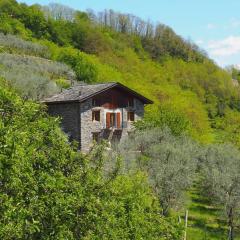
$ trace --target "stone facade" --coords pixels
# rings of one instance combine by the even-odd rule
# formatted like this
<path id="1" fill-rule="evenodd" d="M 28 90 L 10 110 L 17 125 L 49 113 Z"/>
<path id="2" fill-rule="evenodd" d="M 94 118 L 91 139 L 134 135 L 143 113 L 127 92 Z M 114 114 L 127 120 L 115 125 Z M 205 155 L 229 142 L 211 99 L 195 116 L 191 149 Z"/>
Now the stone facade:
<path id="1" fill-rule="evenodd" d="M 144 112 L 144 104 L 152 104 L 152 101 L 124 86 L 119 83 L 103 83 L 105 84 L 83 85 L 74 86 L 60 93 L 49 98 L 44 101 L 48 106 L 49 115 L 61 117 L 61 125 L 63 130 L 69 137 L 70 141 L 75 140 L 79 142 L 79 147 L 83 152 L 87 152 L 93 144 L 93 140 L 105 139 L 112 144 L 123 140 L 133 129 L 133 121 L 137 121 L 143 118 Z"/>
<path id="2" fill-rule="evenodd" d="M 79 143 L 81 151 L 87 152 L 91 147 L 93 143 L 93 133 L 100 133 L 102 137 L 104 131 L 106 128 L 106 112 L 121 112 L 121 127 L 120 140 L 124 139 L 129 133 L 132 129 L 132 122 L 128 121 L 127 117 L 128 111 L 134 112 L 135 117 L 135 121 L 142 119 L 144 112 L 144 106 L 142 102 L 138 99 L 134 99 L 134 107 L 129 107 L 113 109 L 107 109 L 103 107 L 92 107 L 92 98 L 91 98 L 81 103 L 64 103 L 48 104 L 48 112 L 53 116 L 57 116 L 61 118 L 61 125 L 63 130 L 68 136 L 70 140 L 77 140 Z M 92 111 L 100 110 L 100 121 L 92 121 Z"/>
<path id="3" fill-rule="evenodd" d="M 128 121 L 127 117 L 128 111 L 134 112 L 135 117 L 135 121 L 142 119 L 144 115 L 144 105 L 139 99 L 134 99 L 134 107 L 130 107 L 111 109 L 107 109 L 103 107 L 92 107 L 92 100 L 91 98 L 81 104 L 80 110 L 81 134 L 80 132 L 81 138 L 80 145 L 82 151 L 88 151 L 93 143 L 93 133 L 100 133 L 100 135 L 103 135 L 106 128 L 106 112 L 115 112 L 113 113 L 121 112 L 121 127 L 120 140 L 124 139 L 132 129 L 132 122 Z M 92 121 L 92 111 L 100 111 L 100 121 Z"/>
<path id="4" fill-rule="evenodd" d="M 62 129 L 68 136 L 70 140 L 70 141 L 74 139 L 75 140 L 80 141 L 81 137 L 80 132 L 81 134 L 80 128 L 81 130 L 80 119 L 80 103 L 54 103 L 48 105 L 48 110 L 49 114 L 53 116 L 60 117 L 61 119 L 61 125 Z"/>

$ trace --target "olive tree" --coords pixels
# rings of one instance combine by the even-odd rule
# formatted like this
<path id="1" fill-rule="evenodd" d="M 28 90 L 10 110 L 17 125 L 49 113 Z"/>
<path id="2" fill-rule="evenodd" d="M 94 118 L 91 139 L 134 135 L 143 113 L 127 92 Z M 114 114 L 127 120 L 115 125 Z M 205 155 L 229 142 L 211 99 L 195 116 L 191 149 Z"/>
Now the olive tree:
<path id="1" fill-rule="evenodd" d="M 23 56 L 15 54 L 1 53 L 0 56 L 0 65 L 2 66 L 0 69 L 0 76 L 7 80 L 21 95 L 23 97 L 29 99 L 40 100 L 46 97 L 54 94 L 60 92 L 60 87 L 56 84 L 59 83 L 59 79 L 68 79 L 73 81 L 75 77 L 74 73 L 71 68 L 66 65 L 62 63 L 50 61 L 46 59 L 37 57 L 29 56 Z"/>
<path id="2" fill-rule="evenodd" d="M 202 159 L 201 170 L 203 177 L 202 183 L 204 192 L 212 201 L 218 205 L 224 206 L 224 211 L 229 229 L 228 239 L 233 240 L 234 238 L 234 228 L 240 216 L 240 153 L 238 149 L 231 145 L 214 145 L 208 147 L 205 151 L 205 153 Z"/>
<path id="3" fill-rule="evenodd" d="M 195 172 L 198 153 L 198 147 L 188 136 L 181 136 L 177 137 L 172 135 L 170 131 L 167 129 L 162 130 L 157 128 L 152 130 L 140 131 L 135 134 L 120 146 L 120 151 L 124 157 L 125 161 L 125 168 L 128 170 L 134 168 L 143 170 L 147 172 L 150 184 L 157 195 L 164 215 L 169 213 L 170 208 L 177 208 L 181 202 L 183 198 L 185 190 L 190 187 L 193 180 L 193 176 Z"/>

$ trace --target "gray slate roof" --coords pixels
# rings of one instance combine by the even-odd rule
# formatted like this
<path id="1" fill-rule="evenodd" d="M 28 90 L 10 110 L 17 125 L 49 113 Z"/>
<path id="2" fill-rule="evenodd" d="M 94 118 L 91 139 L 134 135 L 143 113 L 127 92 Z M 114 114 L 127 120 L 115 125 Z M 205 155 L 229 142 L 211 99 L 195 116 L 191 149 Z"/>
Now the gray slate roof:
<path id="1" fill-rule="evenodd" d="M 75 85 L 69 88 L 58 94 L 51 96 L 53 97 L 45 98 L 43 102 L 47 103 L 51 103 L 72 102 L 81 102 L 93 96 L 105 91 L 114 87 L 117 87 L 129 92 L 134 95 L 138 98 L 142 100 L 143 102 L 148 104 L 153 103 L 152 101 L 148 99 L 134 91 L 119 83 L 115 82 L 107 82 L 109 83 L 89 84 L 83 84 Z"/>

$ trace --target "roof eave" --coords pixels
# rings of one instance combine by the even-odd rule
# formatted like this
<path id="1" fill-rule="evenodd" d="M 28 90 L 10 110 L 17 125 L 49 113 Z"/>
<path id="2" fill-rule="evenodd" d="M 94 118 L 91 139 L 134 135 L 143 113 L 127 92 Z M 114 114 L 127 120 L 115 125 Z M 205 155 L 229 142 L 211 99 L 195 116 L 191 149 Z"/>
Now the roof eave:
<path id="1" fill-rule="evenodd" d="M 41 103 L 46 104 L 54 104 L 69 103 L 78 103 L 82 101 L 78 100 L 61 100 L 59 101 L 41 101 Z"/>
<path id="2" fill-rule="evenodd" d="M 140 99 L 145 103 L 143 104 L 151 104 L 155 103 L 151 100 L 145 97 L 137 92 L 133 90 L 118 82 L 117 81 L 116 86 L 119 86 L 125 90 L 131 93 L 135 96 Z"/>
<path id="3" fill-rule="evenodd" d="M 110 89 L 115 87 L 119 87 L 124 90 L 131 93 L 132 94 L 136 97 L 140 99 L 144 104 L 151 104 L 155 103 L 151 100 L 147 98 L 133 90 L 129 88 L 118 82 L 117 82 L 97 92 L 91 94 L 86 97 L 81 99 L 69 100 L 51 101 L 43 101 L 43 103 L 48 104 L 52 104 L 69 103 L 77 103 L 82 102 L 90 98 L 106 91 Z"/>

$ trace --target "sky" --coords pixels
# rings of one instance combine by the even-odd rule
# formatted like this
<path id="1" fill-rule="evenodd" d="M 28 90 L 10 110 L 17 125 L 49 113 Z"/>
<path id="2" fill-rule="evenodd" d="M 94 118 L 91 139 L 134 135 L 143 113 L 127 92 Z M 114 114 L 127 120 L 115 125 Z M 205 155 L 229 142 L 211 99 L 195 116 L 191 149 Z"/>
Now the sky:
<path id="1" fill-rule="evenodd" d="M 240 66 L 240 0 L 70 0 L 66 1 L 62 0 L 51 1 L 45 0 L 22 0 L 20 1 L 29 4 L 39 3 L 37 4 L 46 5 L 52 2 L 64 4 L 78 10 L 92 9 L 96 11 L 101 11 L 105 9 L 112 9 L 124 13 L 130 13 L 140 17 L 146 20 L 150 20 L 154 23 L 162 23 L 172 27 L 175 32 L 186 39 L 189 39 L 194 42 L 207 52 L 210 57 L 215 60 L 215 62 L 224 67 L 232 64 Z"/>

